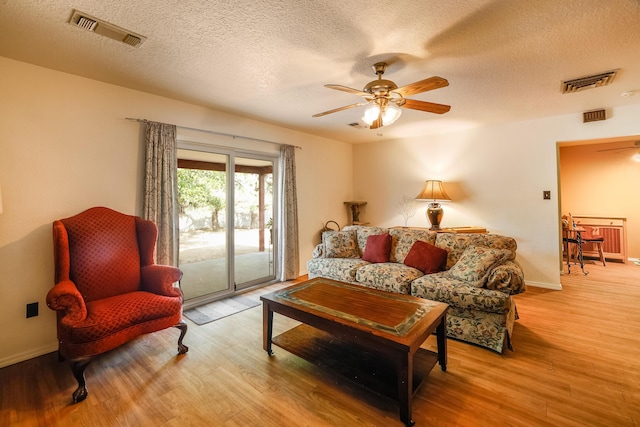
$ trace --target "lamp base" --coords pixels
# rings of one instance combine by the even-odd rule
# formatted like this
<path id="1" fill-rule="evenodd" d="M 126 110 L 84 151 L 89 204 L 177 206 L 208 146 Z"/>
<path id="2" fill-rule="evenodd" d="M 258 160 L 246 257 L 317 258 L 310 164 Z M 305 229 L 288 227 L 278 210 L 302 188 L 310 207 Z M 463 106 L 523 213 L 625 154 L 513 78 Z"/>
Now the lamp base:
<path id="1" fill-rule="evenodd" d="M 443 216 L 443 210 L 440 204 L 435 202 L 431 202 L 426 212 L 426 216 L 431 224 L 430 230 L 434 231 L 441 230 L 440 225 L 441 220 Z"/>

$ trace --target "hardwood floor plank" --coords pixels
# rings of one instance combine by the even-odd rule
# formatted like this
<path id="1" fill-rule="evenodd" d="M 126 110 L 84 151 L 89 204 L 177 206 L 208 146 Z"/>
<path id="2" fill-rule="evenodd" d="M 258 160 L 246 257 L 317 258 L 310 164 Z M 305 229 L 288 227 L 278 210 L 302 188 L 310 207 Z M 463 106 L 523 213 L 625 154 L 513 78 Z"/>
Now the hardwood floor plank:
<path id="1" fill-rule="evenodd" d="M 85 402 L 72 406 L 70 396 L 76 385 L 67 364 L 58 362 L 54 353 L 0 369 L 0 426 L 109 426 L 149 425 L 166 427 L 201 426 L 400 426 L 397 403 L 352 384 L 275 346 L 272 358 L 262 348 L 262 307 L 257 307 L 199 327 L 190 322 L 185 343 L 191 348 L 186 356 L 176 357 L 177 332 L 174 328 L 144 336 L 95 359 L 86 371 L 89 395 Z M 640 426 L 640 266 L 610 263 L 605 267 L 589 263 L 587 277 L 572 266 L 572 274 L 561 277 L 563 291 L 533 288 L 515 297 L 520 317 L 514 327 L 513 345 L 516 351 L 502 354 L 449 339 L 447 373 L 434 368 L 414 395 L 413 416 L 417 426 Z M 276 314 L 273 327 L 276 335 L 295 327 L 300 323 Z M 435 350 L 435 337 L 430 337 L 422 347 Z M 281 284 L 270 287 L 269 291 L 285 286 Z"/>

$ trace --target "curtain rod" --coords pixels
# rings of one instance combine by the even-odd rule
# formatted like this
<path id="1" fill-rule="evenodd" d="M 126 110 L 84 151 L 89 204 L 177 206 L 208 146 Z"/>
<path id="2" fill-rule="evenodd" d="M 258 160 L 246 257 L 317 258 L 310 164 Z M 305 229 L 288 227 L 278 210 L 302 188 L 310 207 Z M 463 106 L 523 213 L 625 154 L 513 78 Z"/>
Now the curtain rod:
<path id="1" fill-rule="evenodd" d="M 178 128 L 195 131 L 208 133 L 217 135 L 230 137 L 234 139 L 239 138 L 253 141 L 269 143 L 277 145 L 291 145 L 289 144 L 284 144 L 272 141 L 255 138 L 236 135 L 220 132 L 209 130 L 195 128 L 178 125 L 174 125 Z M 150 123 L 151 121 L 146 119 L 132 118 L 127 117 L 126 120 L 134 121 L 144 123 Z M 298 149 L 302 149 L 302 147 L 294 145 L 294 147 Z"/>

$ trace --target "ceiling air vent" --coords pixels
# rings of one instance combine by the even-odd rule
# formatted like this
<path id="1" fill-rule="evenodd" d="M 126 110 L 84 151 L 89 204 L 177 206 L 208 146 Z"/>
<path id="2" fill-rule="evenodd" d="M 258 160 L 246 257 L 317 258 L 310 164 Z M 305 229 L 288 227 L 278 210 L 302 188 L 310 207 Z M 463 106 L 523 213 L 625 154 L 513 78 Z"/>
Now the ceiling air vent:
<path id="1" fill-rule="evenodd" d="M 130 34 L 127 34 L 124 39 L 123 41 L 124 43 L 135 47 L 139 46 L 142 42 L 141 38 Z"/>
<path id="2" fill-rule="evenodd" d="M 143 36 L 91 16 L 83 12 L 74 10 L 69 21 L 70 24 L 112 39 L 126 44 L 131 46 L 138 47 L 147 39 Z"/>
<path id="3" fill-rule="evenodd" d="M 355 128 L 360 128 L 358 129 L 366 128 L 360 123 L 356 122 L 353 122 L 348 124 L 348 126 Z"/>
<path id="4" fill-rule="evenodd" d="M 77 26 L 86 30 L 90 31 L 94 31 L 97 25 L 97 21 L 88 18 L 84 16 L 79 16 L 77 23 Z"/>
<path id="5" fill-rule="evenodd" d="M 562 94 L 578 92 L 582 90 L 605 86 L 611 83 L 620 69 L 613 70 L 593 75 L 587 76 L 565 81 L 562 84 Z"/>

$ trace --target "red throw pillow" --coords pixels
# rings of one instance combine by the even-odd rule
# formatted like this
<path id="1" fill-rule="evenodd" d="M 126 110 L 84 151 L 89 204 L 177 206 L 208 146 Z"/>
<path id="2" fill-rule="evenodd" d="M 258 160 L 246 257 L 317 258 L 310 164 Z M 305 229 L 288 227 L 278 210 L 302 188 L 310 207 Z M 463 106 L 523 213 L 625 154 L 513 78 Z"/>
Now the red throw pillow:
<path id="1" fill-rule="evenodd" d="M 446 264 L 448 253 L 446 250 L 442 249 L 423 241 L 418 240 L 414 244 L 405 258 L 404 263 L 406 265 L 420 270 L 426 274 L 430 274 L 446 270 Z"/>
<path id="2" fill-rule="evenodd" d="M 372 263 L 379 263 L 388 262 L 391 246 L 391 236 L 387 233 L 379 235 L 372 235 L 368 237 L 362 259 Z"/>

